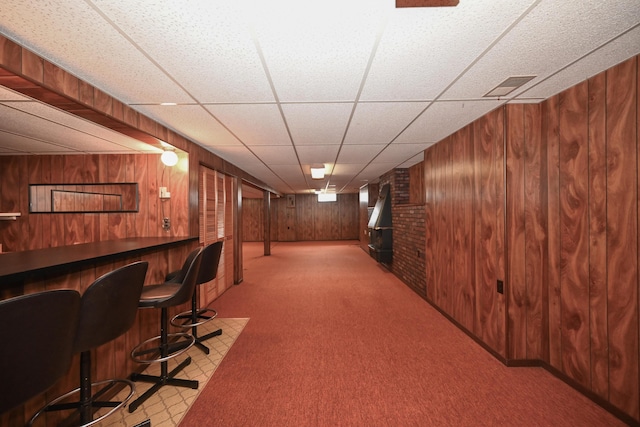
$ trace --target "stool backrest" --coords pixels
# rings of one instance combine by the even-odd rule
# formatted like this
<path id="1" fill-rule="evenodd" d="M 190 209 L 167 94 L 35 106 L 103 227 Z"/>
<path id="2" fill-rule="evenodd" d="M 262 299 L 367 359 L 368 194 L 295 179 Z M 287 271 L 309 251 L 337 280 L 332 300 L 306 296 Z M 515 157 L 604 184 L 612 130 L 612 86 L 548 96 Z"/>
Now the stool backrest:
<path id="1" fill-rule="evenodd" d="M 195 290 L 196 282 L 198 275 L 199 266 L 200 266 L 202 258 L 203 250 L 199 249 L 192 261 L 187 271 L 183 281 L 180 284 L 179 288 L 172 295 L 154 306 L 159 307 L 166 307 L 175 306 L 190 301 Z"/>
<path id="2" fill-rule="evenodd" d="M 147 261 L 138 261 L 116 269 L 105 274 L 94 281 L 86 290 L 82 296 L 80 321 L 74 345 L 74 352 L 78 353 L 90 350 L 114 339 L 126 332 L 132 326 L 135 319 L 148 265 Z"/>
<path id="3" fill-rule="evenodd" d="M 80 305 L 80 294 L 74 290 L 53 290 L 20 296 L 0 301 L 0 376 L 0 413 L 13 408 L 48 389 L 68 371 L 73 356 L 72 347 L 79 319 Z"/>
<path id="4" fill-rule="evenodd" d="M 223 245 L 223 241 L 218 241 L 204 247 L 202 251 L 202 260 L 199 269 L 198 278 L 196 282 L 199 285 L 211 281 L 216 277 Z"/>

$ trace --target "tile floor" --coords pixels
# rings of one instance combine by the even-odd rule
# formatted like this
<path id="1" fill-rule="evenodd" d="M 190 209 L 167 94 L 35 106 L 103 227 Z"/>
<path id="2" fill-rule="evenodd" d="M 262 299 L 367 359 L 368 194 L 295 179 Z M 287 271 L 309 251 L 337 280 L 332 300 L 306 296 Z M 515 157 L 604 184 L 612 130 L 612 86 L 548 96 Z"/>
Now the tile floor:
<path id="1" fill-rule="evenodd" d="M 198 390 L 179 387 L 164 386 L 133 413 L 129 413 L 128 409 L 122 410 L 101 422 L 94 425 L 102 427 L 113 426 L 132 427 L 142 423 L 147 420 L 151 420 L 151 427 L 173 427 L 178 425 L 200 392 L 204 388 L 218 366 L 249 320 L 248 318 L 219 318 L 198 327 L 199 336 L 220 328 L 223 330 L 223 335 L 206 340 L 206 344 L 210 349 L 210 355 L 206 354 L 194 346 L 189 349 L 186 353 L 177 357 L 177 362 L 169 361 L 169 371 L 186 358 L 185 354 L 192 357 L 192 363 L 186 367 L 178 377 L 189 379 L 195 379 L 200 382 Z M 136 382 L 136 392 L 132 400 L 146 391 L 152 385 L 144 382 Z M 152 375 L 157 375 L 160 369 L 159 364 L 151 364 L 145 372 Z"/>

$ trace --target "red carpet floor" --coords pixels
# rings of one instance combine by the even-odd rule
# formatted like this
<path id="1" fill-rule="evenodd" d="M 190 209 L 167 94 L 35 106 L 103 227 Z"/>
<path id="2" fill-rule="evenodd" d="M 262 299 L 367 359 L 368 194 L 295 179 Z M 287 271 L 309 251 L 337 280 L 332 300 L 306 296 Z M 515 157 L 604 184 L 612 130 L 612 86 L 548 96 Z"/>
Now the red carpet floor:
<path id="1" fill-rule="evenodd" d="M 221 317 L 249 317 L 249 322 L 182 422 L 180 427 L 203 426 L 612 426 L 624 425 L 613 416 L 541 368 L 507 368 L 488 353 L 366 254 L 355 242 L 315 242 L 311 243 L 278 243 L 272 247 L 271 256 L 261 257 L 262 244 L 245 244 L 244 282 L 230 289 L 213 304 Z"/>

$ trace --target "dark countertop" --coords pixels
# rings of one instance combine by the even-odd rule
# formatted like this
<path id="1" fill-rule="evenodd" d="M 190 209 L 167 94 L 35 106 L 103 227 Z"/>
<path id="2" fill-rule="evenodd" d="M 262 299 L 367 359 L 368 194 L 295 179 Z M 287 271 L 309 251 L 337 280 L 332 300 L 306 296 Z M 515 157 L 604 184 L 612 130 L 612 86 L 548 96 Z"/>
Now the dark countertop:
<path id="1" fill-rule="evenodd" d="M 21 279 L 29 275 L 47 270 L 54 270 L 63 268 L 67 270 L 75 265 L 88 262 L 165 246 L 179 244 L 197 240 L 197 237 L 137 237 L 88 243 L 16 252 L 0 253 L 0 287 L 6 283 Z"/>

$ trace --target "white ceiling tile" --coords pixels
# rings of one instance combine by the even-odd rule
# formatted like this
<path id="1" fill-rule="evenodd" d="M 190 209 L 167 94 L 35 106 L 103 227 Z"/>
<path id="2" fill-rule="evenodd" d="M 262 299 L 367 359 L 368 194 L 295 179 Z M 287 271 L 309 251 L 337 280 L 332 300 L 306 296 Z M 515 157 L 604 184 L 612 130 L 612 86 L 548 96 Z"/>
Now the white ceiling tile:
<path id="1" fill-rule="evenodd" d="M 393 143 L 383 151 L 375 158 L 374 162 L 381 163 L 395 163 L 397 166 L 404 163 L 425 150 L 425 149 L 432 144 L 427 143 L 417 144 L 401 144 Z"/>
<path id="2" fill-rule="evenodd" d="M 257 146 L 251 147 L 251 150 L 266 163 L 270 165 L 293 165 L 300 166 L 294 148 L 291 146 Z"/>
<path id="3" fill-rule="evenodd" d="M 207 110 L 200 106 L 194 105 L 174 105 L 170 106 L 152 105 L 140 105 L 135 108 L 144 114 L 164 124 L 169 128 L 174 130 L 202 145 L 212 147 L 231 145 L 241 145 L 241 142 L 219 123 Z"/>
<path id="4" fill-rule="evenodd" d="M 433 8 L 417 8 L 399 9 L 392 15 L 386 28 L 360 100 L 433 100 L 504 31 L 526 10 L 533 0 L 470 1 L 461 1 L 457 7 Z"/>
<path id="5" fill-rule="evenodd" d="M 398 166 L 400 168 L 409 168 L 423 161 L 424 159 L 424 151 L 420 152 L 420 153 Z"/>
<path id="6" fill-rule="evenodd" d="M 175 102 L 187 102 L 191 101 L 187 94 L 146 57 L 94 9 L 88 3 L 71 0 L 58 0 L 54 2 L 26 2 L 18 0 L 3 0 L 0 10 L 0 32 L 82 79 L 104 90 L 125 103 L 136 102 L 161 102 L 168 98 Z M 127 4 L 126 10 L 131 9 L 131 5 Z"/>
<path id="7" fill-rule="evenodd" d="M 515 99 L 524 99 L 528 98 L 541 99 L 545 99 L 557 93 L 593 76 L 610 67 L 640 53 L 640 26 L 639 26 L 608 44 L 585 58 L 580 60 L 537 85 L 528 90 L 523 91 L 519 90 L 514 91 Z"/>
<path id="8" fill-rule="evenodd" d="M 501 105 L 505 101 L 489 100 L 484 101 L 451 101 L 435 102 L 393 143 L 401 145 L 406 143 L 415 144 L 428 143 L 428 145 L 438 142 L 471 122 Z"/>
<path id="9" fill-rule="evenodd" d="M 31 101 L 31 98 L 25 96 L 14 91 L 3 86 L 0 86 L 0 101 Z"/>
<path id="10" fill-rule="evenodd" d="M 352 101 L 356 99 L 378 33 L 384 21 L 384 9 L 388 10 L 388 2 L 373 2 L 354 4 L 342 1 L 328 0 L 321 2 L 262 2 L 252 5 L 254 9 L 251 20 L 279 99 L 284 102 L 327 101 Z M 377 7 L 382 4 L 383 10 Z"/>
<path id="11" fill-rule="evenodd" d="M 324 164 L 329 163 L 334 163 L 340 147 L 339 145 L 298 145 L 296 148 L 301 164 L 313 164 L 320 163 Z"/>
<path id="12" fill-rule="evenodd" d="M 361 145 L 351 144 L 349 145 L 342 145 L 338 159 L 338 163 L 343 164 L 368 164 L 384 147 L 384 145 Z"/>
<path id="13" fill-rule="evenodd" d="M 193 0 L 187 8 L 182 2 L 168 1 L 145 2 L 148 7 L 131 7 L 131 0 L 94 0 L 95 4 L 124 31 L 171 76 L 182 84 L 192 97 L 202 103 L 211 102 L 274 102 L 273 94 L 242 12 L 239 1 L 225 1 Z M 174 101 L 169 96 L 164 101 Z"/>
<path id="14" fill-rule="evenodd" d="M 277 105 L 273 104 L 236 104 L 230 105 L 204 105 L 208 110 L 245 144 L 250 146 L 261 145 L 291 145 L 291 140 L 288 134 Z"/>
<path id="15" fill-rule="evenodd" d="M 7 154 L 58 154 L 62 153 L 67 154 L 73 154 L 77 153 L 76 151 L 71 149 L 33 138 L 27 136 L 10 133 L 0 130 L 0 152 Z"/>
<path id="16" fill-rule="evenodd" d="M 322 145 L 339 144 L 342 142 L 348 121 L 353 107 L 352 103 L 320 103 L 316 104 L 283 104 L 282 108 L 293 139 L 296 146 L 301 145 L 309 145 L 318 144 Z"/>
<path id="17" fill-rule="evenodd" d="M 543 1 L 536 7 L 512 30 L 444 95 L 448 99 L 480 98 L 509 76 L 535 75 L 539 77 L 524 85 L 523 89 L 531 86 L 598 47 L 605 40 L 610 40 L 625 30 L 638 23 L 640 19 L 640 2 L 632 0 L 611 2 L 603 2 L 599 0 L 574 0 L 570 1 Z M 545 98 L 562 89 L 550 88 L 552 94 L 539 93 Z M 582 80 L 581 75 L 576 75 L 572 85 Z M 640 51 L 640 47 L 636 46 L 636 52 Z M 616 21 L 614 26 L 609 24 Z"/>
<path id="18" fill-rule="evenodd" d="M 393 140 L 428 104 L 424 102 L 400 102 L 396 103 L 358 103 L 345 139 L 345 144 L 386 144 Z"/>

